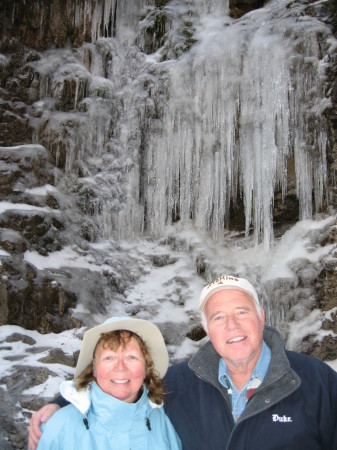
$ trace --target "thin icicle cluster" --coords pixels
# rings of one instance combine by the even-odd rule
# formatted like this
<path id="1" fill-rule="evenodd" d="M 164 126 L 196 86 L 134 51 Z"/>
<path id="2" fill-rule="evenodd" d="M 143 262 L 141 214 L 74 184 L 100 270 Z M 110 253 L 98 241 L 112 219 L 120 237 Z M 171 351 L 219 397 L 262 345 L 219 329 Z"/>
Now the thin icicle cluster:
<path id="1" fill-rule="evenodd" d="M 148 140 L 149 170 L 155 187 L 148 186 L 148 222 L 160 233 L 177 211 L 182 222 L 190 221 L 199 228 L 209 231 L 215 240 L 221 237 L 229 218 L 230 205 L 235 203 L 238 195 L 243 198 L 246 222 L 246 235 L 253 227 L 256 242 L 263 240 L 267 248 L 273 240 L 273 208 L 275 191 L 281 191 L 284 198 L 287 187 L 287 164 L 290 157 L 295 160 L 297 191 L 300 208 L 300 218 L 310 218 L 312 214 L 312 195 L 314 191 L 316 209 L 321 208 L 326 181 L 326 149 L 327 135 L 325 118 L 322 113 L 328 101 L 325 97 L 321 50 L 318 43 L 319 35 L 329 33 L 325 27 L 309 17 L 292 17 L 282 2 L 274 2 L 270 7 L 250 14 L 245 18 L 236 22 L 210 14 L 200 18 L 198 38 L 199 42 L 192 51 L 172 66 L 172 85 L 171 100 L 165 116 L 165 130 L 160 143 L 157 136 Z"/>
<path id="2" fill-rule="evenodd" d="M 182 24 L 193 23 L 195 44 L 177 59 L 159 63 L 158 54 L 148 57 L 136 46 L 138 27 L 146 0 L 86 0 L 76 3 L 75 23 L 91 24 L 92 43 L 83 45 L 76 53 L 67 51 L 46 53 L 36 65 L 39 75 L 39 101 L 33 107 L 42 110 L 40 123 L 34 118 L 38 142 L 40 138 L 55 150 L 58 160 L 66 153 L 66 174 L 71 177 L 81 176 L 77 183 L 81 198 L 90 197 L 84 209 L 94 216 L 100 236 L 124 238 L 145 232 L 153 236 L 161 236 L 168 225 L 178 222 L 184 227 L 192 226 L 206 231 L 216 240 L 221 239 L 230 219 L 230 211 L 240 198 L 244 205 L 246 236 L 254 229 L 255 243 L 263 241 L 268 249 L 273 240 L 273 212 L 275 191 L 284 198 L 288 189 L 288 165 L 290 160 L 295 169 L 297 194 L 301 219 L 310 218 L 322 205 L 326 182 L 327 126 L 323 112 L 330 102 L 325 93 L 325 56 L 329 51 L 320 44 L 329 41 L 329 30 L 320 22 L 289 7 L 284 0 L 275 0 L 260 10 L 249 13 L 239 20 L 233 20 L 227 15 L 229 3 L 218 0 L 172 1 L 167 6 L 173 19 Z M 49 106 L 63 101 L 71 89 L 74 93 L 74 102 L 65 113 Z M 180 27 L 173 23 L 172 31 Z"/>
<path id="3" fill-rule="evenodd" d="M 126 36 L 120 35 L 121 39 L 125 38 L 127 40 L 128 35 L 133 38 L 136 30 L 139 19 L 139 12 L 146 2 L 142 0 L 77 0 L 75 8 L 74 26 L 84 25 L 84 33 L 86 33 L 86 27 L 90 25 L 91 41 L 94 42 L 103 37 L 114 37 L 120 34 L 119 31 L 123 30 L 124 35 L 127 30 Z"/>

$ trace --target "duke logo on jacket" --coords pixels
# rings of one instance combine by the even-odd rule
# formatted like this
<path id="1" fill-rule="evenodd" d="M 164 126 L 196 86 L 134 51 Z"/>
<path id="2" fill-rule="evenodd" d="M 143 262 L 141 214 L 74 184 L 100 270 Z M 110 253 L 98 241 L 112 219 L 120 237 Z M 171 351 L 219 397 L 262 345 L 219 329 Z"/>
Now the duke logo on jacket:
<path id="1" fill-rule="evenodd" d="M 292 422 L 292 418 L 290 417 L 284 416 L 286 415 L 280 416 L 277 414 L 273 414 L 272 417 L 273 422 Z"/>

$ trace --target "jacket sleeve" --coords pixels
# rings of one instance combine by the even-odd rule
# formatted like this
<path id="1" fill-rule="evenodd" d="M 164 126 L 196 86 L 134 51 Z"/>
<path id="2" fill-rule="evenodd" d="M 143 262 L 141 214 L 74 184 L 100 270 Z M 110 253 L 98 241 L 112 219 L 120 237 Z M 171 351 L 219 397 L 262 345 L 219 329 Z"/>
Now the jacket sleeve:
<path id="1" fill-rule="evenodd" d="M 62 428 L 59 421 L 55 418 L 56 413 L 48 421 L 47 423 L 44 423 L 40 426 L 43 432 L 38 445 L 37 450 L 63 450 L 63 445 L 60 440 L 62 435 Z"/>
<path id="2" fill-rule="evenodd" d="M 322 450 L 328 450 L 337 449 L 337 372 L 320 360 L 316 358 L 292 352 L 287 352 L 290 361 L 292 366 L 301 378 L 302 382 L 301 390 L 304 396 L 307 400 L 307 407 L 303 414 L 308 417 L 315 416 L 317 430 L 319 435 L 321 447 Z"/>
<path id="3" fill-rule="evenodd" d="M 48 403 L 55 404 L 56 404 L 62 408 L 63 407 L 68 405 L 69 403 L 68 401 L 64 399 L 61 395 L 59 395 L 50 402 Z"/>
<path id="4" fill-rule="evenodd" d="M 321 422 L 322 431 L 322 435 L 327 439 L 324 449 L 326 450 L 333 449 L 337 449 L 337 373 L 329 367 L 327 368 L 326 381 L 327 390 L 326 397 L 326 404 L 322 406 L 325 410 L 326 417 L 322 417 Z"/>

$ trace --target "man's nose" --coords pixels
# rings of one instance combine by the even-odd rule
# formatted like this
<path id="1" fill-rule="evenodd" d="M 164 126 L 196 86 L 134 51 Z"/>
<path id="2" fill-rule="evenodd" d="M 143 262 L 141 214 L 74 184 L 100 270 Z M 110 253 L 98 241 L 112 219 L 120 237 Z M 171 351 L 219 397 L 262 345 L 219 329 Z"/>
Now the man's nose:
<path id="1" fill-rule="evenodd" d="M 237 317 L 236 319 L 235 315 L 228 315 L 227 317 L 226 326 L 228 329 L 232 329 L 237 327 Z"/>

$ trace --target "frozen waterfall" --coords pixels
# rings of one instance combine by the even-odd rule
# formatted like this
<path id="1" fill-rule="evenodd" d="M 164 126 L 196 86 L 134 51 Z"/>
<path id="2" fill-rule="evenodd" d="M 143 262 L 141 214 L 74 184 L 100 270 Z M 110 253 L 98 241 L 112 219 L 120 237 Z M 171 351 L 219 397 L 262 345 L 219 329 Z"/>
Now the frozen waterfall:
<path id="1" fill-rule="evenodd" d="M 230 207 L 240 198 L 244 204 L 246 236 L 254 229 L 255 242 L 264 241 L 267 249 L 273 241 L 273 208 L 275 191 L 285 197 L 290 162 L 296 175 L 295 191 L 299 202 L 300 219 L 310 218 L 313 212 L 321 207 L 326 186 L 326 163 L 327 127 L 323 113 L 330 103 L 325 86 L 325 68 L 328 49 L 322 50 L 320 36 L 329 34 L 329 30 L 313 18 L 305 15 L 302 5 L 288 7 L 287 1 L 277 0 L 236 20 L 229 18 L 227 2 L 218 0 L 171 1 L 161 10 L 171 21 L 165 46 L 149 56 L 139 49 L 144 43 L 144 29 L 150 24 L 151 8 L 142 1 L 105 0 L 101 9 L 89 10 L 89 2 L 78 3 L 76 21 L 90 14 L 92 43 L 84 45 L 76 51 L 55 50 L 47 52 L 34 66 L 37 76 L 38 101 L 34 103 L 35 116 L 33 120 L 36 142 L 45 142 L 54 150 L 58 160 L 66 159 L 65 166 L 72 188 L 78 194 L 84 212 L 93 216 L 98 227 L 98 237 L 127 238 L 141 233 L 159 237 L 168 225 L 175 223 L 207 231 L 214 240 L 220 240 L 228 224 Z M 71 86 L 75 91 L 74 102 L 66 112 L 59 112 L 53 106 Z M 181 27 L 188 27 L 193 44 L 187 52 L 181 52 Z M 178 54 L 178 58 L 167 57 L 173 52 Z"/>
<path id="2" fill-rule="evenodd" d="M 315 192 L 315 208 L 320 209 L 326 182 L 326 125 L 321 113 L 329 102 L 324 93 L 324 60 L 320 60 L 319 33 L 324 32 L 310 17 L 299 17 L 285 8 L 285 2 L 275 1 L 264 9 L 250 13 L 241 20 L 233 22 L 225 15 L 205 14 L 196 21 L 196 37 L 198 44 L 177 62 L 170 64 L 171 86 L 169 102 L 164 114 L 164 131 L 148 139 L 147 156 L 149 175 L 153 183 L 147 186 L 148 205 L 147 218 L 151 229 L 160 230 L 177 215 L 183 223 L 190 221 L 197 227 L 209 231 L 214 239 L 220 239 L 228 222 L 230 205 L 238 196 L 243 197 L 245 208 L 246 234 L 253 225 L 256 241 L 262 238 L 268 247 L 273 237 L 272 216 L 274 192 L 278 190 L 284 194 L 287 181 L 287 164 L 290 157 L 295 159 L 297 185 L 296 190 L 300 205 L 300 219 L 310 218 L 312 213 L 312 192 Z"/>

